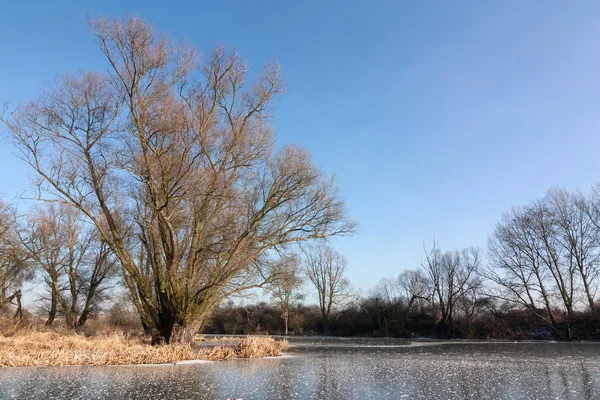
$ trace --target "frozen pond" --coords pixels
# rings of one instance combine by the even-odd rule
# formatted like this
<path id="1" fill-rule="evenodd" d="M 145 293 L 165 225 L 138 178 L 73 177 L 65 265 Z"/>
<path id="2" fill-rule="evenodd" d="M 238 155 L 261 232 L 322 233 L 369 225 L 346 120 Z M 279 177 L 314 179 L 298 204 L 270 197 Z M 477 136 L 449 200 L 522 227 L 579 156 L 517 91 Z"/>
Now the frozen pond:
<path id="1" fill-rule="evenodd" d="M 420 343 L 410 346 L 402 346 L 402 342 L 367 340 L 341 340 L 337 341 L 299 341 L 285 357 L 256 360 L 241 360 L 177 366 L 28 368 L 0 369 L 0 399 L 109 399 L 121 398 L 144 399 L 224 399 L 232 397 L 245 399 L 542 399 L 598 399 L 600 392 L 600 343 Z"/>

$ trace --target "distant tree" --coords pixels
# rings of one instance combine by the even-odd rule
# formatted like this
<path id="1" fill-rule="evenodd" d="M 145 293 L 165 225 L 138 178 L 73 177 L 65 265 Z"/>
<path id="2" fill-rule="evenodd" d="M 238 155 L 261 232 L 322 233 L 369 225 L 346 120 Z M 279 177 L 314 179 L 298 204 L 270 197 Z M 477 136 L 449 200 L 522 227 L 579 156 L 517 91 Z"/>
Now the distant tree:
<path id="1" fill-rule="evenodd" d="M 397 281 L 401 295 L 406 303 L 407 311 L 411 311 L 415 303 L 420 300 L 430 300 L 432 289 L 430 280 L 419 270 L 406 270 L 398 276 Z"/>
<path id="2" fill-rule="evenodd" d="M 526 308 L 556 329 L 556 323 L 552 309 L 550 290 L 547 273 L 538 254 L 536 235 L 533 230 L 531 210 L 526 207 L 514 208 L 504 214 L 488 241 L 489 259 L 489 266 L 485 271 L 486 278 L 495 284 L 492 295 L 496 298 Z"/>
<path id="3" fill-rule="evenodd" d="M 131 17 L 121 20 L 91 19 L 90 29 L 107 62 L 109 74 L 87 73 L 80 76 L 65 75 L 47 89 L 39 100 L 2 117 L 24 159 L 40 177 L 35 188 L 47 199 L 56 199 L 76 207 L 90 219 L 121 264 L 124 279 L 145 330 L 153 333 L 154 343 L 191 341 L 214 307 L 233 294 L 263 285 L 264 271 L 273 248 L 280 249 L 299 242 L 353 232 L 354 225 L 347 219 L 345 208 L 333 182 L 312 164 L 306 151 L 290 146 L 276 149 L 269 120 L 274 97 L 284 89 L 278 66 L 274 63 L 267 64 L 254 85 L 248 86 L 248 64 L 235 53 L 220 47 L 199 62 L 195 50 L 185 43 L 176 43 L 139 18 Z"/>
<path id="4" fill-rule="evenodd" d="M 49 306 L 46 324 L 51 326 L 59 310 L 64 313 L 67 326 L 71 328 L 79 328 L 85 323 L 91 313 L 104 298 L 104 295 L 110 287 L 109 279 L 115 277 L 118 272 L 118 265 L 108 246 L 101 239 L 96 229 L 85 222 L 78 210 L 72 206 L 51 204 L 46 208 L 37 208 L 32 210 L 23 226 L 19 230 L 19 237 L 24 250 L 33 267 L 40 273 L 49 293 Z"/>
<path id="5" fill-rule="evenodd" d="M 495 284 L 495 297 L 527 309 L 544 321 L 558 333 L 562 334 L 560 325 L 566 326 L 565 336 L 569 339 L 573 338 L 572 326 L 577 306 L 584 300 L 594 318 L 596 317 L 595 302 L 600 256 L 600 233 L 596 220 L 595 197 L 588 201 L 583 195 L 562 190 L 550 190 L 545 197 L 523 207 L 514 208 L 503 216 L 489 241 L 490 267 L 486 271 L 486 277 Z"/>
<path id="6" fill-rule="evenodd" d="M 306 274 L 309 280 L 315 287 L 319 301 L 319 306 L 323 327 L 324 334 L 329 334 L 332 320 L 351 303 L 355 296 L 353 292 L 349 281 L 345 276 L 347 265 L 346 258 L 328 246 L 321 244 L 305 251 L 305 268 Z"/>
<path id="7" fill-rule="evenodd" d="M 442 333 L 450 336 L 454 319 L 455 307 L 461 296 L 470 291 L 470 288 L 477 284 L 477 271 L 481 268 L 482 259 L 480 253 L 477 249 L 471 248 L 465 249 L 461 251 L 452 251 L 442 252 L 434 242 L 432 249 L 425 252 L 426 261 L 423 265 L 429 276 L 431 283 L 433 295 L 433 302 L 438 308 L 441 315 L 439 322 L 439 326 Z"/>
<path id="8" fill-rule="evenodd" d="M 572 248 L 571 252 L 576 262 L 589 308 L 593 318 L 598 318 L 598 313 L 596 309 L 596 295 L 598 288 L 598 279 L 600 275 L 600 184 L 596 184 L 593 188 L 589 197 L 585 197 L 579 193 L 569 196 L 569 212 L 563 213 L 567 216 L 562 218 L 563 230 L 567 232 L 566 237 Z"/>
<path id="9" fill-rule="evenodd" d="M 373 291 L 372 296 L 375 300 L 375 307 L 378 313 L 379 323 L 385 335 L 389 335 L 390 328 L 398 334 L 404 334 L 406 321 L 409 313 L 412 310 L 415 303 L 420 300 L 430 300 L 431 294 L 430 283 L 428 279 L 421 271 L 405 270 L 397 278 L 383 278 Z"/>
<path id="10" fill-rule="evenodd" d="M 295 255 L 286 256 L 272 265 L 271 273 L 273 280 L 269 285 L 267 290 L 272 296 L 281 313 L 284 323 L 284 330 L 286 337 L 288 334 L 288 324 L 291 311 L 295 305 L 304 299 L 304 294 L 300 292 L 302 286 L 304 282 L 299 256 Z"/>
<path id="11" fill-rule="evenodd" d="M 0 307 L 10 303 L 18 307 L 14 316 L 22 317 L 21 292 L 20 288 L 24 281 L 32 278 L 32 271 L 28 264 L 17 237 L 17 223 L 16 214 L 14 208 L 8 204 L 0 200 Z"/>
<path id="12" fill-rule="evenodd" d="M 482 272 L 480 268 L 468 284 L 464 286 L 459 294 L 455 307 L 455 316 L 458 316 L 463 323 L 465 329 L 464 333 L 470 336 L 474 334 L 475 324 L 475 320 L 483 309 L 484 310 L 489 304 L 490 299 L 485 296 L 485 285 L 484 280 L 481 276 Z"/>

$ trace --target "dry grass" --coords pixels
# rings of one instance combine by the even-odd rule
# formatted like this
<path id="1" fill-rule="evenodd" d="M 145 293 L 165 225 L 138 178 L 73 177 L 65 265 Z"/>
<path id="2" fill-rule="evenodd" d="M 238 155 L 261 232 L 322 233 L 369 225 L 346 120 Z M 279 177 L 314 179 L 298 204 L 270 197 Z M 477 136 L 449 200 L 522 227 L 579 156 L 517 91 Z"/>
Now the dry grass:
<path id="1" fill-rule="evenodd" d="M 272 338 L 264 336 L 243 338 L 235 347 L 229 346 L 217 346 L 204 349 L 202 359 L 215 360 L 223 360 L 235 358 L 259 358 L 271 356 L 280 356 L 282 352 L 288 348 L 288 344 L 287 340 L 283 340 L 277 341 Z"/>
<path id="2" fill-rule="evenodd" d="M 234 346 L 220 346 L 197 348 L 188 344 L 174 344 L 159 346 L 151 346 L 146 338 L 135 338 L 127 336 L 120 332 L 97 336 L 89 337 L 70 332 L 41 331 L 29 328 L 16 331 L 8 335 L 0 335 L 0 367 L 26 366 L 93 365 L 156 364 L 172 363 L 177 361 L 201 359 L 210 360 L 223 360 L 235 358 L 252 358 L 281 355 L 281 351 L 287 349 L 287 341 L 277 341 L 268 337 L 253 337 L 235 340 L 239 343 Z"/>
<path id="3" fill-rule="evenodd" d="M 235 341 L 237 342 L 241 339 L 239 337 L 217 336 L 210 336 L 196 335 L 195 339 L 194 337 L 195 342 L 210 343 L 219 343 Z"/>

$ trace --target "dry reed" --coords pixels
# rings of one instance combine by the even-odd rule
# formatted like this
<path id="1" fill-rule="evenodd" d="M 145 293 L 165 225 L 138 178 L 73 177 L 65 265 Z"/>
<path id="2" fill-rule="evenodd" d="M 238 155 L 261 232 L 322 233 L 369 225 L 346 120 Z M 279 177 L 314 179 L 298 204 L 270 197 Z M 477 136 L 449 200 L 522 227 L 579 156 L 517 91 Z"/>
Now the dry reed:
<path id="1" fill-rule="evenodd" d="M 179 361 L 200 359 L 207 360 L 223 360 L 235 358 L 251 358 L 281 355 L 281 351 L 287 348 L 287 341 L 277 341 L 268 337 L 252 337 L 241 339 L 236 346 L 219 346 L 198 348 L 188 344 L 172 344 L 160 346 L 151 346 L 146 339 L 128 337 L 119 332 L 100 336 L 87 337 L 70 332 L 37 331 L 38 330 L 20 330 L 9 336 L 0 335 L 0 367 L 25 366 L 92 365 L 155 364 L 173 363 Z"/>
<path id="2" fill-rule="evenodd" d="M 259 358 L 273 356 L 280 356 L 282 352 L 288 348 L 288 344 L 287 340 L 283 340 L 277 341 L 272 338 L 264 336 L 259 336 L 241 339 L 238 345 L 234 347 L 228 346 L 215 346 L 204 350 L 203 359 L 214 360 L 223 360 L 235 358 Z"/>

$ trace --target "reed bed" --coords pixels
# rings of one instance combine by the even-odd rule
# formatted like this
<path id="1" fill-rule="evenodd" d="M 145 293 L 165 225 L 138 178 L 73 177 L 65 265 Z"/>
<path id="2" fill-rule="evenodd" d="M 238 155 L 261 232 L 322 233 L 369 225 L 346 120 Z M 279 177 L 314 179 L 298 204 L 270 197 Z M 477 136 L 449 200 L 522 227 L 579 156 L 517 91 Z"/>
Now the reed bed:
<path id="1" fill-rule="evenodd" d="M 33 366 L 90 365 L 164 364 L 187 360 L 224 360 L 236 358 L 252 358 L 281 355 L 288 345 L 287 341 L 277 341 L 268 337 L 252 337 L 241 339 L 236 346 L 215 346 L 199 348 L 189 344 L 172 344 L 152 347 L 145 338 L 132 338 L 118 332 L 100 336 L 87 337 L 74 333 L 34 331 L 25 331 L 21 330 L 10 336 L 0 335 L 0 367 Z"/>
<path id="2" fill-rule="evenodd" d="M 223 360 L 235 358 L 259 358 L 273 356 L 279 356 L 287 349 L 289 345 L 287 340 L 281 340 L 277 341 L 272 338 L 266 337 L 256 337 L 244 338 L 235 346 L 215 346 L 204 349 L 204 353 L 202 359 L 213 360 Z"/>

